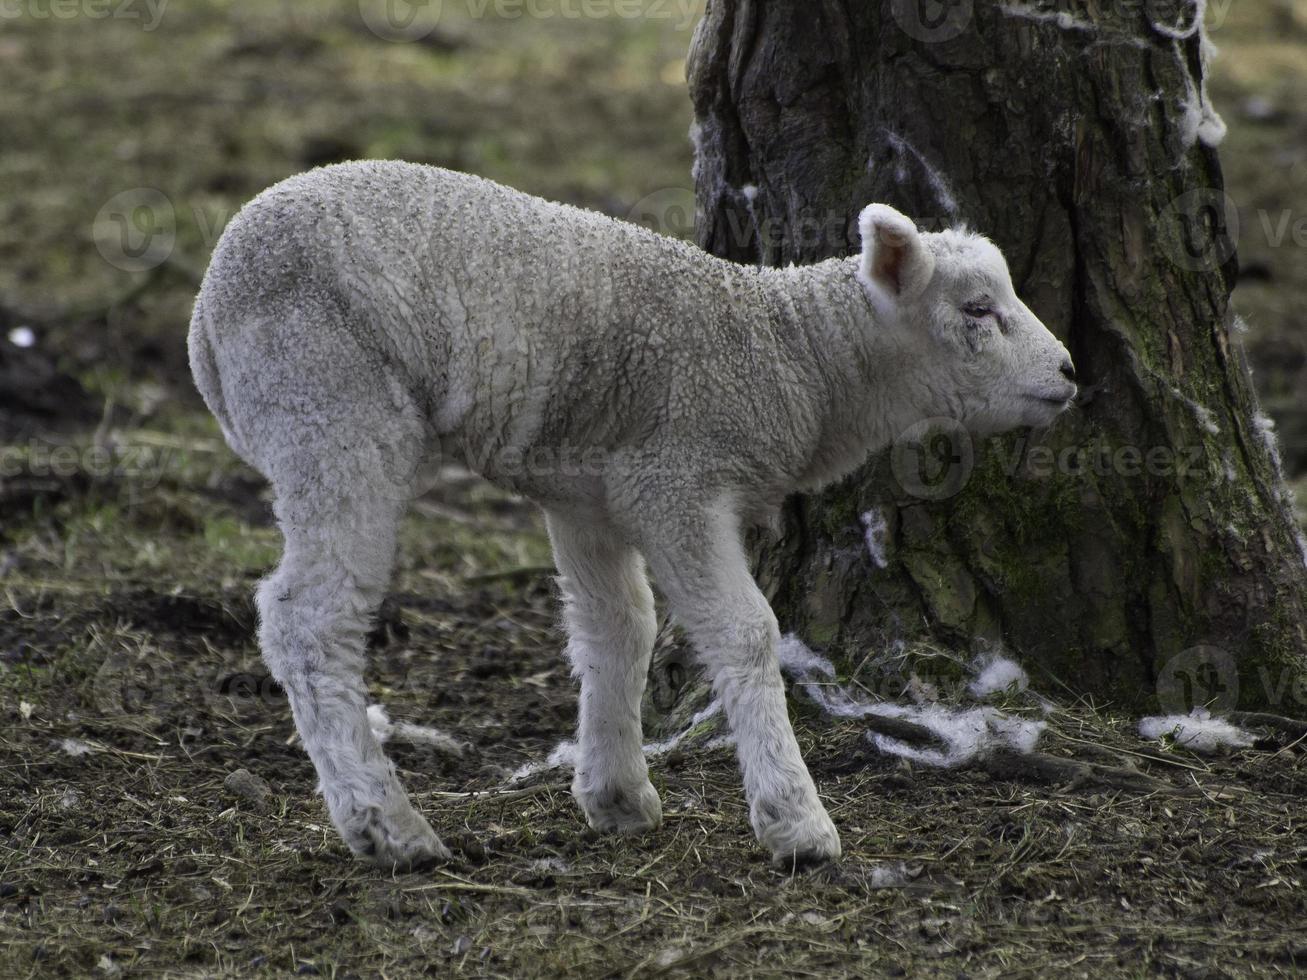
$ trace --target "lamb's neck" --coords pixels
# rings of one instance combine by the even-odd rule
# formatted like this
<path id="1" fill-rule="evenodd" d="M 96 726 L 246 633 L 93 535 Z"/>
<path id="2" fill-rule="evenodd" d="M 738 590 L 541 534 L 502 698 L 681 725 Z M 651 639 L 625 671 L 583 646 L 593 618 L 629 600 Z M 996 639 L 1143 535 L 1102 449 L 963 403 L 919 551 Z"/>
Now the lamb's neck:
<path id="1" fill-rule="evenodd" d="M 869 454 L 888 445 L 902 429 L 920 417 L 903 352 L 882 316 L 874 308 L 857 277 L 857 257 L 780 271 L 777 281 L 784 295 L 780 306 L 793 321 L 790 327 L 807 337 L 805 348 L 812 360 L 812 375 L 821 379 L 813 414 L 820 420 L 820 436 L 812 451 L 802 489 L 824 484 L 850 473 L 865 461 Z"/>

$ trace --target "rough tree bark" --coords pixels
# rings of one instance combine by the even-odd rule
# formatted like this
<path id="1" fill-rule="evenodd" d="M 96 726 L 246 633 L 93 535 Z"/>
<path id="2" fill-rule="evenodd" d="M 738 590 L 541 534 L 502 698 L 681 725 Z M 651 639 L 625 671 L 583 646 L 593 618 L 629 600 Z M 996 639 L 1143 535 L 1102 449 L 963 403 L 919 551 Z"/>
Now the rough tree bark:
<path id="1" fill-rule="evenodd" d="M 1234 209 L 1225 195 L 1215 148 L 1223 127 L 1204 99 L 1205 40 L 1192 2 L 1060 0 L 1057 7 L 923 0 L 711 0 L 690 52 L 689 77 L 696 114 L 696 235 L 702 247 L 735 261 L 785 265 L 850 254 L 857 246 L 853 217 L 866 202 L 884 201 L 915 217 L 925 230 L 963 222 L 993 238 L 1008 257 L 1019 294 L 1072 351 L 1086 397 L 1048 433 L 1020 433 L 974 445 L 945 425 L 937 437 L 876 456 L 859 474 L 823 494 L 787 503 L 782 535 L 758 540 L 759 573 L 784 626 L 851 665 L 896 643 L 970 651 L 979 643 L 1001 642 L 1053 682 L 1134 708 L 1174 707 L 1194 701 L 1298 711 L 1307 652 L 1304 552 L 1233 326 Z M 863 543 L 867 513 L 884 525 L 882 568 Z"/>

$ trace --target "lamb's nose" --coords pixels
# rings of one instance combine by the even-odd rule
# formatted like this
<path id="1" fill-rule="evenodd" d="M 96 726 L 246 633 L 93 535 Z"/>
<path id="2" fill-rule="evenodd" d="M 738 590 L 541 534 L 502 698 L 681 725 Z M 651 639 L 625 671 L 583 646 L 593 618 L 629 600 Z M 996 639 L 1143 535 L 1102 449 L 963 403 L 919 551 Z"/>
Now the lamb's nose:
<path id="1" fill-rule="evenodd" d="M 1075 383 L 1076 379 L 1076 375 L 1074 367 L 1070 360 L 1064 360 L 1060 367 L 1060 373 L 1070 382 Z"/>

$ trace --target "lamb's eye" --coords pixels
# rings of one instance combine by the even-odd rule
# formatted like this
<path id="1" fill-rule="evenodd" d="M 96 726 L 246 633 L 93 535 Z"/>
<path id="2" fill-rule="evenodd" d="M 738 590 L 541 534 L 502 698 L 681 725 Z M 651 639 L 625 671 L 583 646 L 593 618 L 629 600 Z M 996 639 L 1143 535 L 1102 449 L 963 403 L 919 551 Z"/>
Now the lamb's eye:
<path id="1" fill-rule="evenodd" d="M 993 308 L 985 303 L 978 302 L 965 305 L 962 309 L 965 315 L 971 318 L 979 320 L 988 317 L 993 316 L 994 312 Z"/>

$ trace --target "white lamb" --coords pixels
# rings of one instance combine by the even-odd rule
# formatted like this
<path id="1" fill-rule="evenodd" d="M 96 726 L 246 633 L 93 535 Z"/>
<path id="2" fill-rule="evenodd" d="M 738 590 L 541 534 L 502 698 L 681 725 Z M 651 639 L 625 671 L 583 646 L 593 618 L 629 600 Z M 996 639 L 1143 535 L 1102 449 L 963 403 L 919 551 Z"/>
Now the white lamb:
<path id="1" fill-rule="evenodd" d="M 472 176 L 393 161 L 331 166 L 281 182 L 256 198 L 225 229 L 196 302 L 189 339 L 193 376 L 232 448 L 271 481 L 285 546 L 281 564 L 257 589 L 263 657 L 286 691 L 334 823 L 351 849 L 386 866 L 410 866 L 448 853 L 425 819 L 413 808 L 369 726 L 363 678 L 364 635 L 388 585 L 401 515 L 436 460 L 454 456 L 500 486 L 527 496 L 543 506 L 564 596 L 569 656 L 581 686 L 574 794 L 592 828 L 639 833 L 660 826 L 662 809 L 641 750 L 640 703 L 655 634 L 654 604 L 644 562 L 702 657 L 734 731 L 754 832 L 780 864 L 836 858 L 841 844 L 803 761 L 790 724 L 776 653 L 778 623 L 749 572 L 741 527 L 768 514 L 790 491 L 817 487 L 845 474 L 913 423 L 943 415 L 982 433 L 1051 422 L 1076 393 L 1069 353 L 1015 295 L 1003 257 L 990 241 L 962 230 L 920 235 L 911 221 L 884 204 L 861 213 L 862 255 L 800 268 L 744 268 L 630 224 L 531 197 Z"/>

